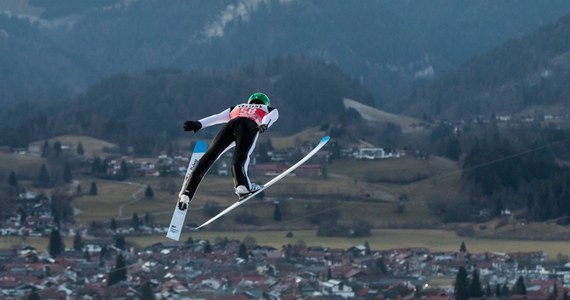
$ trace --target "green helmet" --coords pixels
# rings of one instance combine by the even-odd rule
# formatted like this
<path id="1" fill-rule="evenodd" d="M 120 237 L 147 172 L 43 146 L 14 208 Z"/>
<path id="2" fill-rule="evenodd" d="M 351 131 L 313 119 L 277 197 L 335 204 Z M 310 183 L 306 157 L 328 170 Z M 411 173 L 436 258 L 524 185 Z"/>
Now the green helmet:
<path id="1" fill-rule="evenodd" d="M 250 96 L 248 100 L 248 104 L 257 103 L 261 104 L 261 103 L 265 105 L 270 106 L 270 100 L 268 96 L 263 93 L 257 92 Z"/>

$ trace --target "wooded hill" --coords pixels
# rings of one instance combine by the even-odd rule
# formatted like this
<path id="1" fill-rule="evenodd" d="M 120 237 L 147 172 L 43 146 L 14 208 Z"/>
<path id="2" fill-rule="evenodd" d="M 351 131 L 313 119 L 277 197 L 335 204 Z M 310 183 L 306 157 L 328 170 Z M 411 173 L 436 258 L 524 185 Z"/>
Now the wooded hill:
<path id="1" fill-rule="evenodd" d="M 344 74 L 335 65 L 298 58 L 288 57 L 259 62 L 237 70 L 223 71 L 213 69 L 188 72 L 173 70 L 154 70 L 139 74 L 118 74 L 105 79 L 92 86 L 83 94 L 68 100 L 50 105 L 34 103 L 21 105 L 4 113 L 1 122 L 3 126 L 0 144 L 18 146 L 24 146 L 31 141 L 68 133 L 92 136 L 121 144 L 139 145 L 139 152 L 148 154 L 155 145 L 165 145 L 183 135 L 182 125 L 185 120 L 195 120 L 221 111 L 233 105 L 245 102 L 254 91 L 262 91 L 268 94 L 274 107 L 278 108 L 281 116 L 277 125 L 272 127 L 272 131 L 284 134 L 296 133 L 308 127 L 337 122 L 346 117 L 342 97 L 348 97 L 369 105 L 374 103 L 372 95 L 356 81 Z"/>
<path id="2" fill-rule="evenodd" d="M 487 117 L 493 113 L 512 114 L 519 112 L 530 106 L 549 106 L 559 104 L 566 104 L 565 111 L 556 110 L 558 114 L 569 111 L 570 87 L 567 83 L 570 79 L 570 14 L 530 35 L 509 41 L 502 46 L 470 60 L 457 70 L 446 75 L 425 88 L 418 88 L 407 98 L 400 103 L 400 109 L 411 115 L 455 119 L 469 117 L 480 114 Z"/>

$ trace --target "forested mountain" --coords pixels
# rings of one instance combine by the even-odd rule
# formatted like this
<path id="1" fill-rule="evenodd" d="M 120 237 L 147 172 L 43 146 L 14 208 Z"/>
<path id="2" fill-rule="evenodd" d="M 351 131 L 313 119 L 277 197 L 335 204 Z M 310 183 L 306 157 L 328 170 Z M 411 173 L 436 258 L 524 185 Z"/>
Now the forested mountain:
<path id="1" fill-rule="evenodd" d="M 509 41 L 502 46 L 470 60 L 457 70 L 445 75 L 427 87 L 415 90 L 410 97 L 402 101 L 400 108 L 408 114 L 419 116 L 423 114 L 430 116 L 449 118 L 469 117 L 480 114 L 486 116 L 493 114 L 515 114 L 533 106 L 541 106 L 544 112 L 548 112 L 550 106 L 556 106 L 554 112 L 559 115 L 569 112 L 570 87 L 568 83 L 570 79 L 570 14 L 553 24 L 548 25 L 527 36 Z"/>
<path id="2" fill-rule="evenodd" d="M 421 85 L 458 65 L 473 56 L 498 45 L 508 39 L 530 32 L 570 11 L 570 2 L 563 0 L 551 0 L 547 3 L 531 0 L 474 0 L 462 1 L 434 0 L 378 1 L 312 0 L 308 1 L 282 0 L 225 0 L 219 1 L 191 0 L 154 1 L 150 0 L 114 0 L 92 1 L 60 0 L 0 0 L 0 69 L 3 75 L 0 83 L 1 105 L 24 101 L 61 99 L 82 90 L 102 78 L 118 72 L 142 72 L 148 69 L 162 68 L 188 70 L 207 67 L 232 68 L 249 64 L 256 60 L 288 55 L 300 55 L 335 63 L 353 77 L 358 79 L 375 94 L 377 104 L 391 103 L 408 92 L 412 85 Z"/>
<path id="3" fill-rule="evenodd" d="M 189 119 L 196 120 L 221 111 L 233 105 L 245 102 L 254 91 L 263 91 L 270 96 L 272 105 L 278 108 L 281 116 L 278 125 L 271 129 L 285 134 L 296 133 L 310 126 L 316 126 L 344 119 L 345 111 L 341 98 L 348 97 L 369 105 L 373 105 L 373 96 L 357 81 L 353 80 L 334 65 L 300 58 L 288 57 L 259 62 L 231 71 L 225 71 L 209 69 L 184 72 L 177 70 L 155 70 L 134 74 L 118 74 L 104 79 L 88 88 L 86 92 L 71 99 L 50 105 L 40 104 L 22 104 L 4 112 L 1 117 L 0 125 L 4 125 L 0 135 L 0 144 L 25 145 L 30 141 L 67 133 L 88 135 L 127 145 L 136 145 L 138 153 L 150 153 L 155 145 L 166 145 L 182 135 L 182 123 Z"/>

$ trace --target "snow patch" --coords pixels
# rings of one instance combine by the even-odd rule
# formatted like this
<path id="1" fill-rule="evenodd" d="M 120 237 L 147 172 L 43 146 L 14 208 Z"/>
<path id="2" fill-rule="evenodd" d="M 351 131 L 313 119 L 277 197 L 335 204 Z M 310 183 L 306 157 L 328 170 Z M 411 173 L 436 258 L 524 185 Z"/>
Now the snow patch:
<path id="1" fill-rule="evenodd" d="M 214 22 L 207 24 L 204 29 L 203 33 L 206 38 L 210 38 L 223 37 L 227 25 L 233 22 L 240 21 L 248 21 L 252 13 L 256 11 L 261 4 L 269 5 L 272 0 L 239 0 L 237 4 L 228 4 L 225 8 L 216 18 Z M 295 1 L 293 0 L 278 0 L 278 4 L 285 5 Z"/>
<path id="2" fill-rule="evenodd" d="M 419 71 L 416 71 L 414 74 L 414 78 L 419 79 L 426 79 L 433 78 L 435 74 L 435 72 L 433 66 L 429 66 Z"/>
<path id="3" fill-rule="evenodd" d="M 116 3 L 102 8 L 102 10 L 108 11 L 111 10 L 124 10 L 135 3 L 141 1 L 139 0 L 121 0 Z"/>
<path id="4" fill-rule="evenodd" d="M 263 3 L 268 4 L 269 0 L 241 0 L 236 4 L 229 4 L 221 13 L 216 19 L 213 23 L 208 24 L 205 28 L 204 33 L 207 38 L 223 37 L 225 28 L 229 23 L 236 21 L 248 21 L 251 13 L 256 11 L 259 5 Z"/>

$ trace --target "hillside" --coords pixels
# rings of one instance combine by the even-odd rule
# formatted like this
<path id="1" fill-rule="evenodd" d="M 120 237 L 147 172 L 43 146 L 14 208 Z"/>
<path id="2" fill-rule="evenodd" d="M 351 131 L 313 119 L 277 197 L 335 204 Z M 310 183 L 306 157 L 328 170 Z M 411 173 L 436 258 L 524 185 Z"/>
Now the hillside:
<path id="1" fill-rule="evenodd" d="M 59 103 L 39 105 L 20 105 L 0 113 L 0 145 L 27 145 L 30 141 L 65 134 L 80 134 L 105 139 L 123 146 L 133 146 L 136 153 L 148 154 L 156 150 L 156 146 L 164 148 L 175 140 L 188 134 L 181 129 L 185 120 L 202 118 L 222 111 L 229 107 L 246 101 L 250 94 L 260 89 L 271 97 L 273 107 L 278 108 L 280 116 L 278 123 L 270 131 L 275 134 L 293 134 L 308 128 L 334 122 L 344 117 L 345 111 L 341 97 L 349 97 L 370 105 L 375 103 L 371 93 L 332 64 L 291 57 L 263 61 L 241 68 L 228 71 L 206 69 L 187 72 L 176 70 L 153 70 L 140 74 L 118 74 L 104 79 L 89 88 L 85 93 Z M 203 131 L 206 137 L 215 134 L 215 129 L 208 128 Z"/>
<path id="2" fill-rule="evenodd" d="M 437 80 L 427 87 L 415 90 L 411 96 L 402 101 L 401 109 L 407 114 L 418 116 L 426 115 L 434 117 L 454 118 L 467 117 L 478 115 L 489 116 L 493 113 L 500 114 L 514 114 L 525 111 L 532 116 L 537 112 L 556 114 L 560 116 L 568 113 L 568 99 L 570 99 L 570 88 L 567 83 L 570 79 L 570 15 L 567 15 L 555 23 L 546 26 L 534 33 L 518 39 L 511 40 L 500 47 L 479 56 L 469 61 L 457 70 Z M 533 112 L 527 111 L 532 107 Z"/>
<path id="3" fill-rule="evenodd" d="M 79 144 L 81 144 L 84 150 L 84 156 L 90 158 L 96 156 L 102 156 L 105 149 L 112 149 L 118 146 L 106 141 L 87 136 L 71 135 L 66 135 L 64 136 L 57 136 L 44 140 L 35 141 L 30 143 L 29 146 L 31 148 L 41 149 L 46 141 L 52 146 L 55 142 L 59 142 L 63 145 L 69 146 L 72 152 L 76 152 Z"/>
<path id="4" fill-rule="evenodd" d="M 49 101 L 60 100 L 82 91 L 100 79 L 118 72 L 141 72 L 148 69 L 173 68 L 188 70 L 207 67 L 231 68 L 261 59 L 287 55 L 299 55 L 335 63 L 354 78 L 361 80 L 375 95 L 378 104 L 393 103 L 411 88 L 453 69 L 471 57 L 499 45 L 506 40 L 530 32 L 570 11 L 570 2 L 563 0 L 549 0 L 548 5 L 532 0 L 488 0 L 457 2 L 444 0 L 422 1 L 386 1 L 366 0 L 355 3 L 339 0 L 282 1 L 278 0 L 259 1 L 237 0 L 209 1 L 164 1 L 142 0 L 133 1 L 111 0 L 90 1 L 2 0 L 0 4 L 0 68 L 6 76 L 0 83 L 0 92 L 4 97 L 0 106 L 25 101 Z"/>

